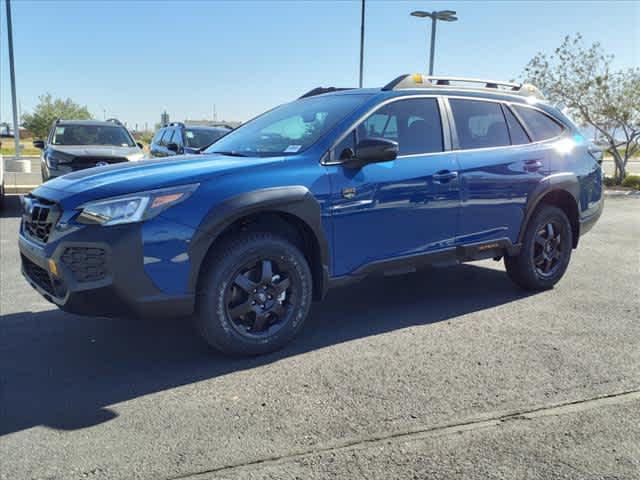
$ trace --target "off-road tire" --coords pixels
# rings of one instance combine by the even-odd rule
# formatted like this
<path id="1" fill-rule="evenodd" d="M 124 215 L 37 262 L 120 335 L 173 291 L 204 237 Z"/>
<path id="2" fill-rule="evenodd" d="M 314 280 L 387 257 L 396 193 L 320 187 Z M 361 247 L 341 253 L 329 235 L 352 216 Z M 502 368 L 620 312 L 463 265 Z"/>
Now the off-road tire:
<path id="1" fill-rule="evenodd" d="M 233 237 L 213 247 L 215 249 L 206 260 L 201 273 L 196 300 L 195 323 L 198 330 L 207 343 L 224 353 L 234 355 L 256 355 L 268 353 L 280 349 L 294 338 L 301 329 L 308 315 L 312 299 L 312 275 L 305 257 L 296 246 L 285 239 L 272 233 L 248 232 Z M 265 261 L 270 259 L 276 267 L 281 266 L 286 269 L 290 284 L 290 289 L 286 294 L 286 315 L 282 315 L 282 322 L 278 324 L 278 329 L 271 335 L 272 326 L 267 328 L 266 336 L 252 338 L 251 332 L 245 332 L 231 316 L 232 311 L 228 301 L 230 289 L 239 289 L 235 281 L 244 265 Z M 256 295 L 240 290 L 241 295 Z"/>
<path id="2" fill-rule="evenodd" d="M 554 206 L 543 204 L 537 208 L 528 223 L 520 250 L 518 255 L 512 256 L 505 256 L 504 261 L 507 273 L 512 280 L 521 287 L 528 290 L 543 290 L 552 288 L 563 276 L 569 264 L 573 242 L 571 225 L 564 211 Z M 546 258 L 539 255 L 546 255 L 545 247 L 540 242 L 547 242 L 546 237 L 547 226 L 551 224 L 553 233 L 558 229 L 559 239 L 553 242 L 558 246 L 558 258 L 552 261 L 548 274 L 543 272 Z M 536 258 L 541 260 L 536 263 Z"/>

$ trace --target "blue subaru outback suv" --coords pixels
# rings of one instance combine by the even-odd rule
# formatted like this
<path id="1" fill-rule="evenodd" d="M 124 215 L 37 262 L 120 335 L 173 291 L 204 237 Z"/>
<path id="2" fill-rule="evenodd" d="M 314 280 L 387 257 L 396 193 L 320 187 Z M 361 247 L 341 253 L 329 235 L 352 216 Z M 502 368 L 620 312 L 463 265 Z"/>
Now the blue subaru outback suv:
<path id="1" fill-rule="evenodd" d="M 20 239 L 23 276 L 47 299 L 68 312 L 93 315 L 192 315 L 202 335 L 212 346 L 231 354 L 260 354 L 282 347 L 301 329 L 313 300 L 322 299 L 328 288 L 376 273 L 403 273 L 431 264 L 452 264 L 486 258 L 504 259 L 508 276 L 525 289 L 549 289 L 562 278 L 580 236 L 592 227 L 603 209 L 602 175 L 597 155 L 566 116 L 547 104 L 534 86 L 468 79 L 427 77 L 417 74 L 400 76 L 381 89 L 315 89 L 295 101 L 270 110 L 215 142 L 203 154 L 93 168 L 56 178 L 24 197 Z"/>

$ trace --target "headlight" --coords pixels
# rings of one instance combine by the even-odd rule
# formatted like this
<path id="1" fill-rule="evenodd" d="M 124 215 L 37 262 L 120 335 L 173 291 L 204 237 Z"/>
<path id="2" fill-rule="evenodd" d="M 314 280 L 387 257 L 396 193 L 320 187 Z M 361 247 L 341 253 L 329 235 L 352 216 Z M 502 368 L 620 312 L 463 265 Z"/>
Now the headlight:
<path id="1" fill-rule="evenodd" d="M 139 161 L 144 159 L 145 157 L 145 153 L 141 152 L 140 153 L 136 153 L 128 156 L 128 160 L 131 161 Z"/>
<path id="2" fill-rule="evenodd" d="M 106 226 L 143 221 L 154 217 L 170 207 L 185 200 L 195 191 L 199 184 L 186 185 L 144 192 L 87 203 L 79 207 L 80 213 L 76 221 L 85 224 L 98 224 Z"/>
<path id="3" fill-rule="evenodd" d="M 55 168 L 59 164 L 67 164 L 72 162 L 73 156 L 68 155 L 61 152 L 55 151 L 49 151 L 45 156 L 47 163 L 48 167 Z"/>

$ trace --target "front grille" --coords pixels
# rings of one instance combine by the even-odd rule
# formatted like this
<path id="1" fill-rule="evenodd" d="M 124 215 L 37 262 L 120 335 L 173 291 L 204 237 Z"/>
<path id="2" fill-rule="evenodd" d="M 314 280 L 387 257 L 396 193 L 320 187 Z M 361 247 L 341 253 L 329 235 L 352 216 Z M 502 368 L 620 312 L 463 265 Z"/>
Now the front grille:
<path id="1" fill-rule="evenodd" d="M 104 249 L 92 247 L 67 247 L 61 257 L 61 261 L 71 270 L 76 281 L 83 282 L 97 281 L 103 279 L 106 275 L 106 253 Z"/>
<path id="2" fill-rule="evenodd" d="M 24 233 L 29 237 L 43 243 L 47 243 L 52 229 L 56 223 L 60 215 L 58 209 L 54 203 L 31 196 L 26 196 L 23 201 L 25 210 L 23 216 Z"/>
<path id="3" fill-rule="evenodd" d="M 49 272 L 34 263 L 22 254 L 22 262 L 24 271 L 28 278 L 32 280 L 35 284 L 51 295 L 58 297 L 64 297 L 66 290 L 64 286 L 60 280 L 55 278 L 53 280 Z"/>
<path id="4" fill-rule="evenodd" d="M 72 163 L 72 170 L 80 170 L 95 167 L 98 163 L 102 163 L 113 164 L 126 162 L 129 160 L 125 157 L 97 157 L 82 156 L 78 157 L 75 157 Z"/>

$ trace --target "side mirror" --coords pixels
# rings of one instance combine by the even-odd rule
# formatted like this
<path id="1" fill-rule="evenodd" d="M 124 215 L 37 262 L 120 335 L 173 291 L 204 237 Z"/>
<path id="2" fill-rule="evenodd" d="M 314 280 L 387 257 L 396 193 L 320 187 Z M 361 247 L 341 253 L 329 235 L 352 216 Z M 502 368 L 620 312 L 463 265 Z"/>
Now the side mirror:
<path id="1" fill-rule="evenodd" d="M 144 149 L 144 145 L 140 142 L 136 142 L 136 144 L 140 149 Z"/>
<path id="2" fill-rule="evenodd" d="M 34 140 L 33 143 L 34 148 L 43 149 L 45 148 L 45 142 L 42 140 Z"/>
<path id="3" fill-rule="evenodd" d="M 370 163 L 379 163 L 393 160 L 397 158 L 399 150 L 399 146 L 397 142 L 388 139 L 371 137 L 361 140 L 357 145 L 355 155 L 352 159 L 345 162 L 349 167 L 358 168 Z"/>
<path id="4" fill-rule="evenodd" d="M 167 144 L 167 149 L 173 152 L 177 153 L 179 150 L 179 146 L 175 143 L 171 143 Z"/>

